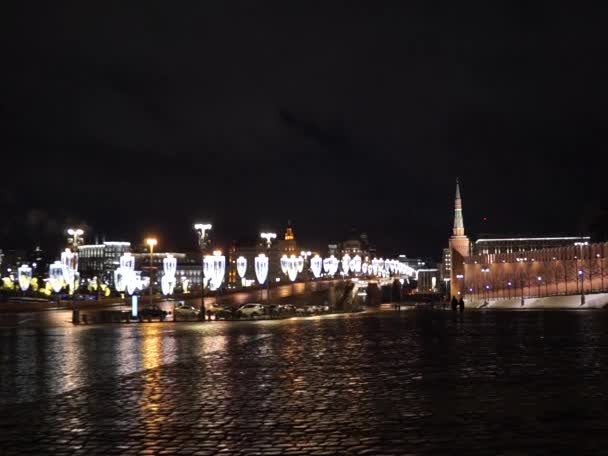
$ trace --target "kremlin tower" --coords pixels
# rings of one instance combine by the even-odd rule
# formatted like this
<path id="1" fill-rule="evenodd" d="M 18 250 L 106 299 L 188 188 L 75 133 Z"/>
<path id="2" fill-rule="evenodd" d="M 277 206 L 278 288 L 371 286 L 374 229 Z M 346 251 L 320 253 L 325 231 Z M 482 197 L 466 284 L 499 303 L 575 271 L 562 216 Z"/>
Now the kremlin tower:
<path id="1" fill-rule="evenodd" d="M 449 240 L 449 248 L 451 256 L 451 274 L 450 283 L 452 296 L 460 297 L 466 293 L 460 288 L 464 287 L 464 261 L 465 257 L 469 256 L 470 242 L 468 238 L 465 234 L 462 212 L 462 203 L 458 178 L 456 182 L 455 207 L 453 233 Z"/>

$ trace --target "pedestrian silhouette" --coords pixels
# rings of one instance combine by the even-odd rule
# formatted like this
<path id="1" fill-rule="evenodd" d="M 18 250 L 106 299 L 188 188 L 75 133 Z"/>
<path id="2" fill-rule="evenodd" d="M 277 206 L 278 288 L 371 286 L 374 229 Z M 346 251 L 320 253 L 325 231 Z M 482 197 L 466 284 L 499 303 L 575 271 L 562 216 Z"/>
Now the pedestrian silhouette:
<path id="1" fill-rule="evenodd" d="M 453 295 L 451 302 L 451 307 L 453 311 L 457 310 L 458 305 L 458 301 L 456 297 L 454 296 Z"/>
<path id="2" fill-rule="evenodd" d="M 458 305 L 459 303 L 459 310 L 462 312 L 464 309 L 464 300 L 462 296 L 461 296 Z"/>

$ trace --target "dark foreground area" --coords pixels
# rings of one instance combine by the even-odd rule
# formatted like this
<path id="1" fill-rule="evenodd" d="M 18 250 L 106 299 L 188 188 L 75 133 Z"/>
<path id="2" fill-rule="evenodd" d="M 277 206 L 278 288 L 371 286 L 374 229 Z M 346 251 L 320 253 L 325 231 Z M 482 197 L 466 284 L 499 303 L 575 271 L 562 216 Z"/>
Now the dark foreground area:
<path id="1" fill-rule="evenodd" d="M 608 379 L 608 313 L 555 311 L 504 312 L 498 311 L 453 313 L 449 311 L 419 309 L 275 321 L 121 325 L 0 328 L 0 454 L 193 454 L 376 455 L 417 453 L 446 454 L 604 453 L 608 444 L 607 397 Z"/>

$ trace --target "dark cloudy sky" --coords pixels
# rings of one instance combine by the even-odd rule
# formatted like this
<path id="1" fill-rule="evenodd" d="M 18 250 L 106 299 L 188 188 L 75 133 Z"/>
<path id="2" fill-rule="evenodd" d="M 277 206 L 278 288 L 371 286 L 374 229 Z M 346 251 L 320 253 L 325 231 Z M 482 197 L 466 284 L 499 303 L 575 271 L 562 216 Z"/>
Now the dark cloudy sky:
<path id="1" fill-rule="evenodd" d="M 3 29 L 2 112 L 1 249 L 47 237 L 67 223 L 80 223 L 110 238 L 137 241 L 150 231 L 159 235 L 164 246 L 186 248 L 193 243 L 191 224 L 196 219 L 212 221 L 217 241 L 250 237 L 262 228 L 282 231 L 287 220 L 292 219 L 299 239 L 320 245 L 339 240 L 352 226 L 367 232 L 383 252 L 438 256 L 451 230 L 454 181 L 458 174 L 462 178 L 465 222 L 470 233 L 573 233 L 585 229 L 606 204 L 607 82 L 605 11 L 585 9 L 574 3 L 480 2 L 474 5 L 461 2 L 247 2 L 243 1 L 147 2 L 27 2 L 7 12 Z"/>

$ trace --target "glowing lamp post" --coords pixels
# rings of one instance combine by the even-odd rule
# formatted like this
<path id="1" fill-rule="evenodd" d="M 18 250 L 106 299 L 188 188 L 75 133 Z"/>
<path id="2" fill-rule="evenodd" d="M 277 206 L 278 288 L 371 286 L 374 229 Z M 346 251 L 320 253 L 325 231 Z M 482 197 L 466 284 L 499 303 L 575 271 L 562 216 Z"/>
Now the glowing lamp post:
<path id="1" fill-rule="evenodd" d="M 247 260 L 244 256 L 239 256 L 236 261 L 236 264 L 237 272 L 242 281 L 245 277 L 247 269 Z"/>
<path id="2" fill-rule="evenodd" d="M 153 252 L 154 248 L 157 244 L 157 240 L 154 238 L 147 238 L 145 241 L 149 248 L 149 261 L 150 275 L 149 273 L 150 278 L 149 287 L 149 304 L 152 305 L 153 295 Z"/>
<path id="3" fill-rule="evenodd" d="M 202 262 L 203 270 L 204 268 L 204 259 L 206 255 L 206 247 L 208 235 L 208 232 L 212 229 L 212 225 L 208 223 L 194 223 L 194 228 L 198 235 L 198 239 L 199 247 L 201 251 Z M 201 271 L 201 305 L 199 315 L 199 320 L 204 321 L 205 319 L 204 293 L 205 289 L 205 282 L 204 271 Z"/>
<path id="4" fill-rule="evenodd" d="M 78 262 L 78 255 L 70 250 L 66 248 L 61 254 L 61 262 L 63 270 L 63 279 L 68 284 L 69 294 L 72 294 L 77 286 L 76 282 L 78 278 L 77 276 Z"/>
<path id="5" fill-rule="evenodd" d="M 171 255 L 169 255 L 163 259 L 163 271 L 164 273 L 161 279 L 161 290 L 164 295 L 169 295 L 173 293 L 175 287 L 176 281 L 176 272 L 177 262 L 176 258 Z"/>
<path id="6" fill-rule="evenodd" d="M 337 273 L 339 265 L 339 261 L 332 255 L 330 258 L 331 262 L 330 263 L 330 275 L 335 276 L 336 272 Z"/>
<path id="7" fill-rule="evenodd" d="M 464 278 L 464 275 L 462 274 L 456 274 L 456 278 L 458 281 L 458 290 L 462 289 L 461 283 Z M 458 293 L 460 296 L 461 292 L 459 290 Z"/>
<path id="8" fill-rule="evenodd" d="M 18 282 L 21 290 L 24 292 L 28 290 L 30 286 L 32 278 L 32 268 L 27 265 L 21 265 L 18 269 Z"/>
<path id="9" fill-rule="evenodd" d="M 262 232 L 260 235 L 261 238 L 265 240 L 268 257 L 270 256 L 270 251 L 273 240 L 277 237 L 276 233 L 272 232 Z M 270 306 L 270 285 L 271 281 L 270 278 L 267 282 L 267 302 Z M 267 274 L 270 275 L 269 263 L 268 262 Z"/>
<path id="10" fill-rule="evenodd" d="M 311 270 L 315 278 L 318 279 L 321 275 L 322 268 L 323 266 L 323 262 L 322 258 L 318 255 L 313 256 L 310 261 L 311 269 Z"/>
<path id="11" fill-rule="evenodd" d="M 348 274 L 351 258 L 348 254 L 343 255 L 341 262 L 343 276 L 347 276 Z"/>
<path id="12" fill-rule="evenodd" d="M 288 264 L 287 271 L 289 279 L 293 282 L 296 280 L 299 268 L 297 258 L 293 254 L 289 259 Z"/>
<path id="13" fill-rule="evenodd" d="M 287 272 L 289 260 L 287 256 L 288 255 L 282 255 L 280 262 L 281 272 L 285 275 L 287 275 Z"/>
<path id="14" fill-rule="evenodd" d="M 64 283 L 63 270 L 63 265 L 61 261 L 56 261 L 49 266 L 49 281 L 54 292 L 59 293 L 63 287 Z"/>
<path id="15" fill-rule="evenodd" d="M 254 259 L 254 265 L 256 277 L 260 285 L 263 285 L 266 281 L 268 276 L 269 264 L 269 258 L 265 254 L 261 253 Z"/>
<path id="16" fill-rule="evenodd" d="M 542 277 L 540 276 L 537 277 L 538 291 L 538 296 L 540 299 L 541 293 L 541 289 Z"/>
<path id="17" fill-rule="evenodd" d="M 78 246 L 79 246 L 83 239 L 84 232 L 82 229 L 78 228 L 70 228 L 67 230 L 67 234 L 72 237 L 68 237 L 68 242 L 72 245 L 75 251 L 78 250 Z"/>
<path id="18" fill-rule="evenodd" d="M 117 292 L 121 293 L 126 290 L 129 295 L 133 295 L 138 287 L 135 271 L 135 259 L 130 252 L 126 252 L 119 258 L 119 267 L 114 272 L 114 285 Z"/>
<path id="19" fill-rule="evenodd" d="M 204 260 L 204 274 L 211 289 L 216 290 L 220 287 L 224 279 L 225 271 L 225 256 L 221 255 L 221 251 L 214 251 L 212 255 L 206 256 Z"/>

